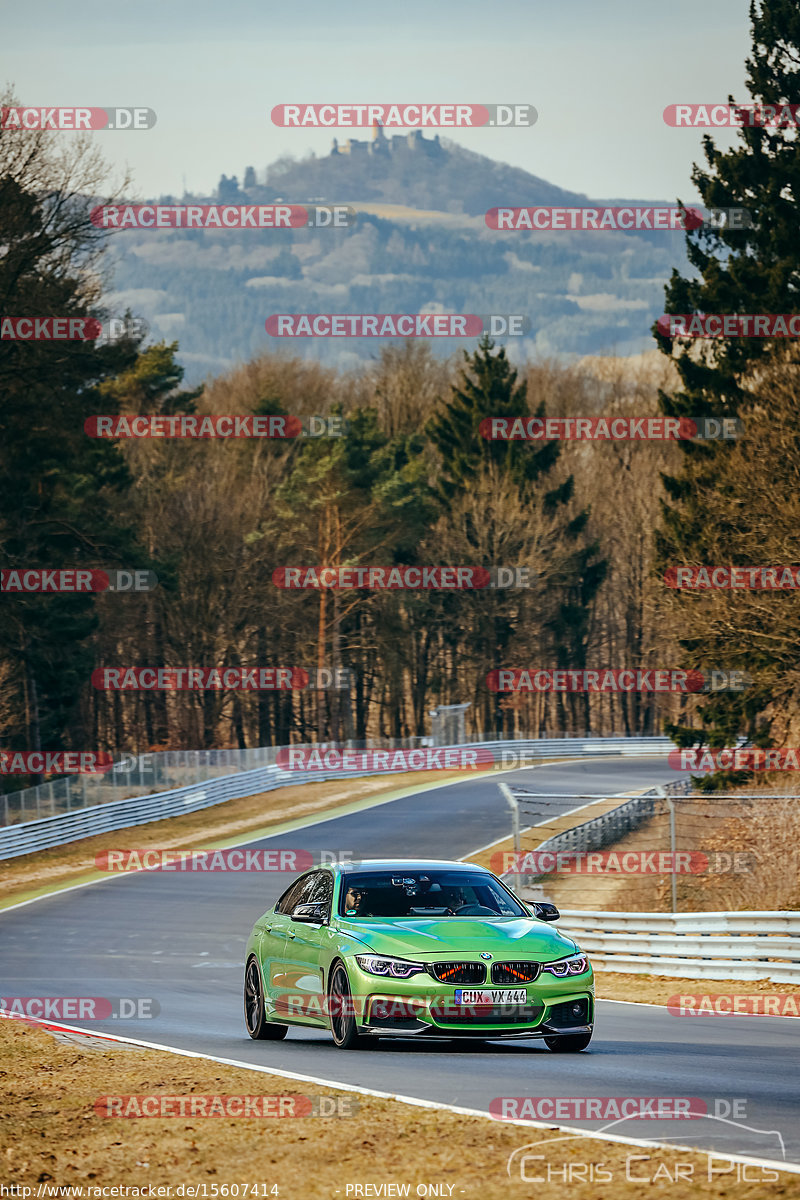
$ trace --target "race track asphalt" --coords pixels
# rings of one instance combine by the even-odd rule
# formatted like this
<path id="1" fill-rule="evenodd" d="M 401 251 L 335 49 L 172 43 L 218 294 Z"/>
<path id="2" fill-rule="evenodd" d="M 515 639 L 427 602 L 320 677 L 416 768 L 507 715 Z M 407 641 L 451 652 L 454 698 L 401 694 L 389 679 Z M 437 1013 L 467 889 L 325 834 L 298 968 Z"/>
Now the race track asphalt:
<path id="1" fill-rule="evenodd" d="M 727 1153 L 783 1160 L 800 1165 L 800 1054 L 800 1019 L 744 1016 L 677 1018 L 662 1007 L 600 1002 L 592 1047 L 579 1055 L 554 1055 L 537 1040 L 475 1044 L 382 1040 L 362 1052 L 339 1052 L 324 1032 L 294 1028 L 283 1043 L 253 1042 L 247 1037 L 242 1018 L 242 958 L 251 924 L 288 885 L 286 874 L 140 872 L 55 895 L 0 913 L 1 993 L 7 1005 L 13 996 L 154 997 L 159 1014 L 148 1020 L 69 1021 L 92 1029 L 369 1088 L 485 1111 L 496 1097 L 698 1097 L 728 1117 L 686 1121 L 628 1120 L 607 1130 L 626 1137 L 664 1140 Z M 498 778 L 564 797 L 543 802 L 542 818 L 575 809 L 575 794 L 612 794 L 649 787 L 674 777 L 664 759 L 606 757 L 559 763 L 453 783 L 247 845 L 349 853 L 358 858 L 397 857 L 459 858 L 511 832 L 508 808 L 497 787 Z M 733 1121 L 725 1102 L 744 1101 L 744 1115 Z M 136 846 L 135 829 L 120 835 L 120 847 Z M 694 990 L 720 991 L 719 986 L 698 984 Z M 602 1127 L 596 1123 L 580 1123 L 587 1131 Z"/>

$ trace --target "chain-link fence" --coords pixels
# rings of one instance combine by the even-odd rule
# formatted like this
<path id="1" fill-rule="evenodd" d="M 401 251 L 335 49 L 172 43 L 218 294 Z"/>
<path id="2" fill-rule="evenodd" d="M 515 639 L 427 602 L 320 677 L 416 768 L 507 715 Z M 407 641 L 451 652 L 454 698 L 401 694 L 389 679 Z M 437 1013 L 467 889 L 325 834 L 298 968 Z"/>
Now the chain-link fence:
<path id="1" fill-rule="evenodd" d="M 570 797 L 575 809 L 590 806 L 597 813 L 588 819 L 570 818 L 571 826 L 546 838 L 548 797 L 519 788 L 513 789 L 512 826 L 515 848 L 502 863 L 507 879 L 532 898 L 547 899 L 566 909 L 666 912 L 759 908 L 788 909 L 800 906 L 800 793 L 687 793 L 690 782 L 682 782 L 625 800 L 586 795 Z"/>
<path id="2" fill-rule="evenodd" d="M 217 778 L 276 764 L 281 746 L 242 749 L 178 750 L 124 756 L 116 761 L 111 769 L 104 773 L 65 776 L 36 786 L 0 795 L 0 827 L 41 819 L 136 796 L 146 796 L 173 789 L 196 785 Z M 379 746 L 391 749 L 412 749 L 430 742 L 430 738 L 384 739 Z M 370 749 L 371 743 L 349 742 L 343 744 L 349 749 Z M 327 744 L 315 744 L 314 748 L 324 750 Z"/>
<path id="3" fill-rule="evenodd" d="M 275 764 L 283 747 L 270 746 L 245 749 L 176 750 L 120 756 L 106 774 L 65 776 L 28 788 L 0 793 L 0 827 L 40 819 L 135 796 L 146 796 L 180 787 L 192 786 L 223 776 Z M 348 750 L 399 749 L 409 750 L 427 746 L 486 745 L 497 749 L 497 765 L 503 768 L 528 765 L 521 756 L 526 749 L 530 759 L 540 752 L 546 757 L 560 751 L 561 744 L 571 753 L 585 753 L 582 742 L 595 740 L 594 753 L 604 748 L 610 752 L 645 751 L 652 745 L 655 752 L 662 753 L 665 747 L 673 748 L 670 739 L 611 737 L 598 740 L 594 734 L 568 735 L 540 740 L 527 737 L 503 738 L 494 732 L 481 735 L 464 742 L 464 713 L 468 705 L 455 705 L 436 710 L 432 736 L 357 740 L 334 743 L 297 744 L 294 748 L 324 751 L 328 747 Z M 10 787 L 10 776 L 0 777 L 0 786 Z"/>

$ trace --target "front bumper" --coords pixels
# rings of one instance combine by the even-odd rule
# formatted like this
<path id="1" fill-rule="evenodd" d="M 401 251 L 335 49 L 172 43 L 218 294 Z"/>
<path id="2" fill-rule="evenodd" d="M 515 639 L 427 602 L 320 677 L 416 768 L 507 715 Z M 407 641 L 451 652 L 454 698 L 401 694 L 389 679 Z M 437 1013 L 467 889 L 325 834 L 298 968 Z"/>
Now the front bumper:
<path id="1" fill-rule="evenodd" d="M 591 969 L 582 975 L 559 980 L 554 977 L 543 981 L 542 977 L 526 987 L 527 999 L 524 1004 L 460 1005 L 455 1004 L 456 988 L 427 977 L 414 981 L 389 980 L 368 975 L 352 961 L 348 963 L 355 1015 L 360 1033 L 387 1036 L 429 1036 L 455 1038 L 545 1037 L 555 1034 L 575 1034 L 591 1032 L 594 1021 L 594 989 Z"/>

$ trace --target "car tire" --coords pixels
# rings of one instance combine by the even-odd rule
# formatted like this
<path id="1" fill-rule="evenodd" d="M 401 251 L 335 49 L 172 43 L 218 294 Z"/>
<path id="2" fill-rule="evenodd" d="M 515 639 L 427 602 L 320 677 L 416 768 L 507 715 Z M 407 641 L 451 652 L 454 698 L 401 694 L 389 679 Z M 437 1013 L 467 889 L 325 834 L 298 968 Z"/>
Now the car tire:
<path id="1" fill-rule="evenodd" d="M 550 1050 L 557 1053 L 572 1053 L 584 1050 L 592 1040 L 592 1032 L 570 1035 L 554 1035 L 546 1036 L 544 1040 Z"/>
<path id="2" fill-rule="evenodd" d="M 367 1039 L 358 1032 L 352 1002 L 352 997 L 346 968 L 340 960 L 334 966 L 329 980 L 328 993 L 331 1032 L 334 1043 L 338 1048 L 343 1050 L 363 1048 Z"/>
<path id="3" fill-rule="evenodd" d="M 260 969 L 255 957 L 251 956 L 246 965 L 244 984 L 244 1014 L 247 1031 L 252 1040 L 282 1040 L 288 1034 L 288 1025 L 266 1021 Z"/>

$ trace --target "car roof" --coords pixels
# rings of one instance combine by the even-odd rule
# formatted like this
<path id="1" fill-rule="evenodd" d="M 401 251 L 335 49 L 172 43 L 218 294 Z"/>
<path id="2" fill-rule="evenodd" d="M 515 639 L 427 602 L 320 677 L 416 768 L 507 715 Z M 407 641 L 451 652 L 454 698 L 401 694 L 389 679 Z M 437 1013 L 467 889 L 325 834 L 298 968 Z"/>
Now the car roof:
<path id="1" fill-rule="evenodd" d="M 331 864 L 332 869 L 340 873 L 354 874 L 393 870 L 459 870 L 492 874 L 488 869 L 474 864 L 451 860 L 405 859 L 395 858 L 390 859 L 360 860 L 356 863 L 339 863 Z"/>

